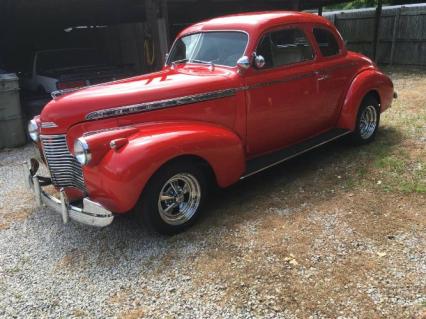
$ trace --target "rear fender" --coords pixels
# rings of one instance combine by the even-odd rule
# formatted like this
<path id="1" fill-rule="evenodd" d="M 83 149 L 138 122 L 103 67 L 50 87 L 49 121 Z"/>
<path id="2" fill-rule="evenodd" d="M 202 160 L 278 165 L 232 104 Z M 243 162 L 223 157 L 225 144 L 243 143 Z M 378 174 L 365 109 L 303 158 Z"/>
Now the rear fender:
<path id="1" fill-rule="evenodd" d="M 149 179 L 166 163 L 178 157 L 189 155 L 199 157 L 208 163 L 214 173 L 218 185 L 222 187 L 228 186 L 239 180 L 245 170 L 245 155 L 242 141 L 235 133 L 228 129 L 214 124 L 194 122 L 178 122 L 174 123 L 156 123 L 138 128 L 138 132 L 129 137 L 127 145 L 117 150 L 110 150 L 96 166 L 88 166 L 83 169 L 86 183 L 91 199 L 99 202 L 109 210 L 119 213 L 131 210 L 135 205 Z"/>
<path id="2" fill-rule="evenodd" d="M 353 81 L 346 95 L 337 124 L 337 127 L 347 129 L 353 131 L 355 130 L 357 116 L 359 108 L 365 96 L 370 93 L 373 92 L 379 96 L 380 112 L 384 111 L 391 106 L 393 95 L 393 84 L 389 77 L 376 69 L 368 69 L 358 74 Z"/>

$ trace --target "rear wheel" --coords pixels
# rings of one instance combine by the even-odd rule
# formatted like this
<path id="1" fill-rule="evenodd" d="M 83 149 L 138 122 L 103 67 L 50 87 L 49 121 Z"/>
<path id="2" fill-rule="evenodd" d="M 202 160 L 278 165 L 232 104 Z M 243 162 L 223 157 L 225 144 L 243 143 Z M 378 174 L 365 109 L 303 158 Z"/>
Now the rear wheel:
<path id="1" fill-rule="evenodd" d="M 141 196 L 138 215 L 147 226 L 162 234 L 171 235 L 181 232 L 193 225 L 199 216 L 203 205 L 207 195 L 207 188 L 205 175 L 202 168 L 189 161 L 180 161 L 169 164 L 163 167 L 152 177 Z"/>
<path id="2" fill-rule="evenodd" d="M 379 103 L 375 97 L 371 96 L 367 96 L 363 101 L 361 105 L 358 113 L 356 126 L 355 130 L 352 134 L 352 141 L 356 144 L 365 144 L 373 141 L 375 137 L 379 127 L 380 118 L 380 114 Z"/>

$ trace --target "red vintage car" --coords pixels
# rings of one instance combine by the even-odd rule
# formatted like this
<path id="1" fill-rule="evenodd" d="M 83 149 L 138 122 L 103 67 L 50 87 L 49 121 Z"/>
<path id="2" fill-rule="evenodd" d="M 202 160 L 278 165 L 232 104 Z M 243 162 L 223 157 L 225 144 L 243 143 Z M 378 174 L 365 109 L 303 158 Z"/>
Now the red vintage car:
<path id="1" fill-rule="evenodd" d="M 374 140 L 379 125 L 380 113 L 389 108 L 395 95 L 391 81 L 368 57 L 347 50 L 339 33 L 329 21 L 316 15 L 292 12 L 263 12 L 225 16 L 196 24 L 180 32 L 161 71 L 73 91 L 60 91 L 53 94 L 54 98 L 29 125 L 29 134 L 39 148 L 39 159 L 30 160 L 29 181 L 36 195 L 36 200 L 62 214 L 65 223 L 70 219 L 94 226 L 108 226 L 115 216 L 132 211 L 157 231 L 167 234 L 177 233 L 192 225 L 199 215 L 206 200 L 209 184 L 225 187 L 335 139 L 347 135 L 358 145 Z M 52 184 L 59 190 L 59 199 L 46 193 L 42 187 Z M 37 175 L 40 160 L 48 166 L 51 177 Z"/>

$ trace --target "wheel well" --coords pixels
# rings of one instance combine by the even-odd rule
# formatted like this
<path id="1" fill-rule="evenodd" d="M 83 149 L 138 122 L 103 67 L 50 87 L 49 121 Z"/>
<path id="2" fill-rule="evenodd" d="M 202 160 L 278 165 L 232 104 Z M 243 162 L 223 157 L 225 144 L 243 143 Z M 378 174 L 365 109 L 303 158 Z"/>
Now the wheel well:
<path id="1" fill-rule="evenodd" d="M 190 163 L 196 165 L 201 168 L 205 172 L 207 180 L 211 185 L 217 186 L 217 181 L 216 176 L 211 166 L 204 158 L 194 155 L 181 155 L 170 160 L 163 164 L 157 171 L 158 172 L 159 171 L 164 167 L 173 163 L 180 162 Z"/>
<path id="2" fill-rule="evenodd" d="M 370 97 L 374 98 L 378 103 L 380 108 L 381 102 L 380 96 L 379 93 L 375 90 L 371 90 L 373 91 L 368 92 L 363 99 L 363 102 L 366 98 Z"/>

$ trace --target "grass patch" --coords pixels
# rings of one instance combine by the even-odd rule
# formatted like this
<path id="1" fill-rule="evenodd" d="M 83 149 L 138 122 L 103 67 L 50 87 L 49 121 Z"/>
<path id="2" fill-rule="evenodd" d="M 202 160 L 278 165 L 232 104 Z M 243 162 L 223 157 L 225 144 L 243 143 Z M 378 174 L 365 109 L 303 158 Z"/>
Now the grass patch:
<path id="1" fill-rule="evenodd" d="M 426 164 L 424 160 L 420 158 L 413 160 L 407 155 L 402 157 L 402 158 L 394 154 L 377 158 L 374 163 L 374 167 L 377 169 L 376 173 L 382 182 L 380 183 L 385 191 L 399 191 L 405 193 L 426 193 Z"/>
<path id="2" fill-rule="evenodd" d="M 385 170 L 386 170 L 391 173 L 397 174 L 401 174 L 405 171 L 406 167 L 406 163 L 401 159 L 394 157 L 396 156 L 390 155 L 392 156 L 386 156 L 382 158 L 378 158 L 375 162 L 375 166 L 380 169 Z"/>

